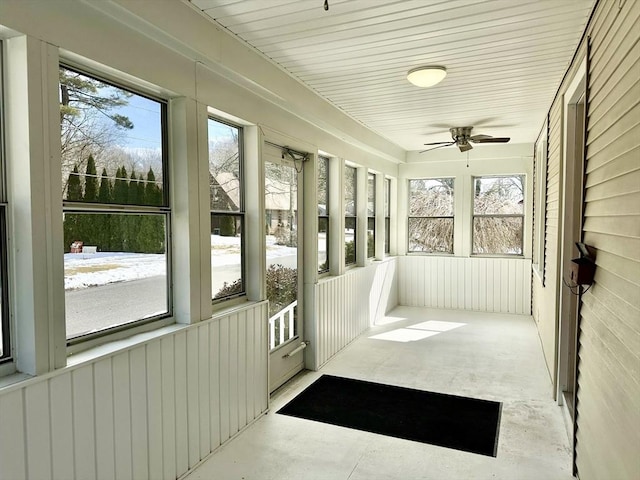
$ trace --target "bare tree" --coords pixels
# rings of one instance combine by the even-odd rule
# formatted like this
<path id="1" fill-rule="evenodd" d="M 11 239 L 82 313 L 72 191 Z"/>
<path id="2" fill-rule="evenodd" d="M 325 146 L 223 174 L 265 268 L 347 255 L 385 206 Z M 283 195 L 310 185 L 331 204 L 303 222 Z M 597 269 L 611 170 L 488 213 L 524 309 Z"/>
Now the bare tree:
<path id="1" fill-rule="evenodd" d="M 454 178 L 439 178 L 435 179 L 410 179 L 409 231 L 409 251 L 453 253 L 453 222 Z"/>
<path id="2" fill-rule="evenodd" d="M 117 113 L 117 109 L 128 104 L 128 99 L 132 94 L 104 83 L 98 80 L 61 66 L 59 70 L 60 95 L 61 158 L 62 164 L 63 196 L 66 191 L 69 174 L 76 164 L 81 169 L 90 155 L 97 159 L 113 146 L 120 137 L 123 131 L 133 129 L 133 124 L 128 117 Z"/>

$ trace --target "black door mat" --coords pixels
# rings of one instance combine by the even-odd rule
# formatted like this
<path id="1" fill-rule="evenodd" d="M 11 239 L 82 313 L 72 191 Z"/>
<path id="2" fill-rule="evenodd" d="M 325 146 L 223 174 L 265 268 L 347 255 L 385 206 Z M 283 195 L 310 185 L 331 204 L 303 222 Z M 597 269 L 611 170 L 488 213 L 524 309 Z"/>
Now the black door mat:
<path id="1" fill-rule="evenodd" d="M 394 437 L 436 445 L 488 456 L 496 457 L 502 403 L 491 401 L 450 395 L 327 375 L 322 376 L 276 413 Z"/>

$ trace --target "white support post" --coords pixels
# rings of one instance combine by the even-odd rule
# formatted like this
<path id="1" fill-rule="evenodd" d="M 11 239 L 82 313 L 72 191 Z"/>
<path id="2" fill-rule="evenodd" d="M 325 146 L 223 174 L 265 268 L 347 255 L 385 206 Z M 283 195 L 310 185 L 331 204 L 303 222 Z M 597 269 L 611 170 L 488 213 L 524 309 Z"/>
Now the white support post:
<path id="1" fill-rule="evenodd" d="M 11 119 L 6 129 L 7 183 L 9 194 L 9 231 L 11 254 L 10 274 L 13 278 L 12 301 L 15 335 L 17 370 L 35 376 L 66 365 L 66 346 L 62 209 L 61 160 L 58 93 L 59 65 L 57 48 L 33 38 L 23 36 L 7 40 L 6 79 L 6 116 Z"/>
<path id="2" fill-rule="evenodd" d="M 199 114 L 195 100 L 184 98 L 170 100 L 169 113 L 171 155 L 170 168 L 171 173 L 172 235 L 172 263 L 174 314 L 177 323 L 195 323 L 210 316 L 210 310 L 203 312 L 200 304 L 202 283 L 200 254 L 202 241 L 201 234 L 201 226 L 203 222 L 198 213 L 202 211 L 201 191 L 202 176 L 199 169 L 202 162 L 199 154 L 207 145 L 198 139 L 198 124 L 204 121 Z"/>

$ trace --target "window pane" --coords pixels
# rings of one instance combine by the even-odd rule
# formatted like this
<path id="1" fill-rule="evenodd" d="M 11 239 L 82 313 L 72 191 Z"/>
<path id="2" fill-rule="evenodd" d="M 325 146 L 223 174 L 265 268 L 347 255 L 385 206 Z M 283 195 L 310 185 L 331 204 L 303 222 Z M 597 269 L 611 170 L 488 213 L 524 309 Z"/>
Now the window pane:
<path id="1" fill-rule="evenodd" d="M 8 286 L 7 265 L 7 258 L 8 254 L 7 243 L 6 210 L 7 206 L 1 204 L 7 202 L 5 183 L 5 177 L 4 146 L 3 142 L 5 126 L 4 122 L 3 73 L 3 42 L 0 40 L 0 360 L 11 356 L 10 336 L 10 328 L 9 330 L 10 319 L 7 301 L 8 297 L 7 284 Z"/>
<path id="2" fill-rule="evenodd" d="M 385 217 L 389 217 L 390 215 L 390 182 L 389 178 L 384 180 L 385 190 L 384 209 L 384 213 Z"/>
<path id="3" fill-rule="evenodd" d="M 113 203 L 125 205 L 149 205 L 158 206 L 167 204 L 164 193 L 163 130 L 164 104 L 61 66 L 59 72 L 59 87 L 63 197 L 65 201 L 100 203 Z"/>
<path id="4" fill-rule="evenodd" d="M 375 256 L 375 218 L 369 216 L 368 220 L 367 233 L 367 258 L 371 258 Z"/>
<path id="5" fill-rule="evenodd" d="M 368 188 L 367 192 L 368 196 L 367 207 L 367 216 L 374 216 L 375 214 L 375 174 L 368 173 Z"/>
<path id="6" fill-rule="evenodd" d="M 161 214 L 64 213 L 64 225 L 66 244 L 70 247 L 64 255 L 66 320 L 67 339 L 145 319 L 161 316 L 169 312 L 167 289 L 166 216 Z"/>
<path id="7" fill-rule="evenodd" d="M 242 255 L 242 235 L 243 215 L 227 215 L 211 214 L 211 252 L 212 300 L 234 296 L 244 293 Z"/>
<path id="8" fill-rule="evenodd" d="M 390 253 L 390 218 L 386 216 L 385 221 L 385 246 L 384 244 L 385 253 Z"/>
<path id="9" fill-rule="evenodd" d="M 328 172 L 328 166 L 329 160 L 323 157 L 319 157 L 318 164 L 318 184 L 317 188 L 318 204 L 318 215 L 328 215 L 328 184 L 327 180 Z"/>
<path id="10" fill-rule="evenodd" d="M 513 217 L 475 217 L 473 220 L 473 254 L 506 254 L 521 255 L 523 242 L 523 216 L 515 216 Z"/>
<path id="11" fill-rule="evenodd" d="M 242 211 L 241 188 L 240 182 L 241 175 L 239 142 L 240 130 L 235 127 L 208 118 L 209 162 L 210 209 L 216 211 L 230 211 L 235 212 Z"/>
<path id="12" fill-rule="evenodd" d="M 356 262 L 356 244 L 355 240 L 356 236 L 356 217 L 345 217 L 345 264 L 352 264 Z"/>
<path id="13" fill-rule="evenodd" d="M 414 252 L 437 253 L 453 253 L 453 218 L 409 218 L 409 251 Z"/>
<path id="14" fill-rule="evenodd" d="M 328 214 L 329 208 L 328 204 L 329 198 L 328 192 L 329 186 L 328 182 L 329 164 L 329 159 L 325 157 L 319 157 L 318 162 L 318 187 L 317 187 L 318 201 L 318 272 L 323 273 L 329 271 L 328 258 L 329 232 L 329 221 Z"/>
<path id="15" fill-rule="evenodd" d="M 435 217 L 440 216 L 453 216 L 454 212 L 454 178 L 441 178 L 439 179 L 415 179 L 409 180 L 409 216 Z"/>
<path id="16" fill-rule="evenodd" d="M 345 193 L 344 191 L 345 198 L 345 216 L 356 216 L 357 209 L 356 200 L 356 194 L 357 186 L 356 182 L 357 176 L 357 172 L 356 168 L 345 166 Z"/>
<path id="17" fill-rule="evenodd" d="M 329 270 L 328 261 L 328 239 L 329 221 L 328 217 L 318 217 L 318 270 L 320 273 L 325 272 Z"/>
<path id="18" fill-rule="evenodd" d="M 523 182 L 524 176 L 509 176 L 507 177 L 485 177 L 475 178 L 474 183 L 474 214 L 523 214 L 524 210 Z"/>
<path id="19" fill-rule="evenodd" d="M 10 356 L 9 318 L 7 300 L 8 297 L 6 288 L 7 284 L 7 252 L 5 238 L 6 240 L 6 217 L 5 206 L 0 205 L 0 359 L 6 357 Z"/>
<path id="20" fill-rule="evenodd" d="M 385 229 L 385 234 L 384 251 L 386 254 L 390 253 L 390 204 L 391 186 L 391 182 L 388 178 L 384 180 L 385 188 L 385 207 L 384 205 L 385 213 L 385 217 L 384 221 Z"/>

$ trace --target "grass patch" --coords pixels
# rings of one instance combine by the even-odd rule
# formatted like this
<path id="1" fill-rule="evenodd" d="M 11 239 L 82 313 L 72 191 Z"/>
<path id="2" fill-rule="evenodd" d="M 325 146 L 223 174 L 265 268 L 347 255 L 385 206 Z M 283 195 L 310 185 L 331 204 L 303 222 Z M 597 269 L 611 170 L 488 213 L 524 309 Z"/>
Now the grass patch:
<path id="1" fill-rule="evenodd" d="M 223 253 L 240 254 L 240 247 L 237 245 L 212 245 L 211 247 L 211 251 L 214 252 Z"/>
<path id="2" fill-rule="evenodd" d="M 82 273 L 93 273 L 115 269 L 120 268 L 122 265 L 114 264 L 102 264 L 98 265 L 90 266 L 85 266 L 65 267 L 65 275 L 72 275 Z"/>

